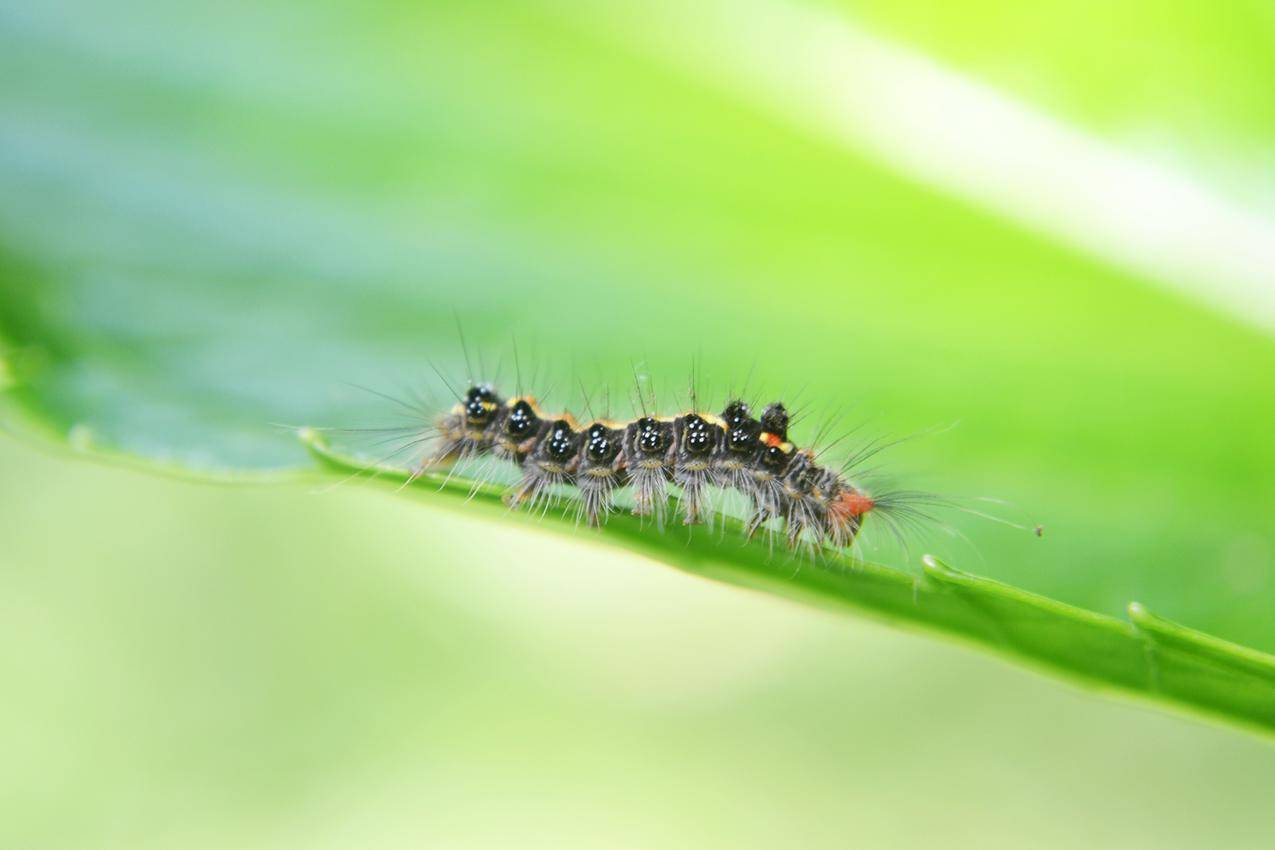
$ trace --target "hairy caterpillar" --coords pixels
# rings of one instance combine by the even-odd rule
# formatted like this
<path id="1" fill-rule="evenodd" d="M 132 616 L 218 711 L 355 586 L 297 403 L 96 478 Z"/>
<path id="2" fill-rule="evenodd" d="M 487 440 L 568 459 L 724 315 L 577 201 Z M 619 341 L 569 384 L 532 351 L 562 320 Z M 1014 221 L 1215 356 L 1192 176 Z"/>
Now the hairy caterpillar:
<path id="1" fill-rule="evenodd" d="M 581 421 L 569 413 L 548 413 L 535 396 L 523 392 L 523 378 L 516 347 L 512 357 L 516 375 L 515 394 L 504 398 L 494 382 L 472 379 L 459 386 L 431 362 L 428 366 L 454 401 L 442 406 L 430 390 L 418 385 L 398 397 L 356 384 L 349 385 L 394 404 L 409 424 L 388 427 L 316 429 L 352 435 L 345 451 L 367 458 L 372 448 L 392 444 L 390 453 L 361 467 L 352 476 L 392 469 L 404 477 L 404 487 L 425 475 L 446 470 L 442 485 L 458 476 L 472 484 L 471 494 L 502 479 L 508 486 L 503 499 L 511 509 L 546 511 L 563 497 L 574 506 L 577 522 L 597 527 L 621 507 L 663 529 L 673 505 L 688 528 L 733 516 L 749 539 L 761 531 L 772 544 L 781 536 L 790 548 L 821 559 L 823 549 L 846 549 L 859 542 L 866 519 L 895 539 L 906 555 L 914 531 L 939 530 L 968 542 L 957 528 L 939 519 L 937 512 L 956 511 L 1043 536 L 1041 525 L 1027 526 L 971 507 L 966 499 L 884 486 L 879 470 L 863 468 L 867 461 L 900 442 L 939 431 L 929 429 L 896 439 L 867 440 L 835 468 L 820 461 L 827 451 L 853 434 L 857 428 L 825 444 L 822 438 L 835 421 L 830 419 L 811 441 L 821 449 L 798 446 L 788 430 L 799 417 L 776 400 L 757 414 L 747 400 L 752 370 L 741 393 L 733 394 L 716 414 L 699 405 L 695 367 L 688 388 L 689 407 L 674 415 L 660 415 L 650 378 L 634 366 L 634 417 L 626 419 L 611 418 L 609 390 L 604 381 L 602 416 L 594 416 L 589 387 L 579 382 L 589 419 Z M 466 374 L 475 375 L 462 335 Z M 1007 505 L 1000 498 L 972 497 L 977 501 Z M 407 463 L 385 465 L 409 452 Z M 374 437 L 360 448 L 356 436 Z M 477 375 L 488 371 L 479 357 Z"/>
<path id="2" fill-rule="evenodd" d="M 502 397 L 491 384 L 471 384 L 433 424 L 438 444 L 414 469 L 414 477 L 445 463 L 488 455 L 514 464 L 521 476 L 505 496 L 510 507 L 536 509 L 565 486 L 578 494 L 578 518 L 590 525 L 600 525 L 616 507 L 616 492 L 630 487 L 634 512 L 664 525 L 671 487 L 676 487 L 681 520 L 688 525 L 712 521 L 709 494 L 714 487 L 741 493 L 751 508 L 745 527 L 750 537 L 763 527 L 780 526 L 789 546 L 816 544 L 843 548 L 853 544 L 867 514 L 888 505 L 851 483 L 841 471 L 820 465 L 814 451 L 797 447 L 789 438 L 790 414 L 781 402 L 771 403 L 755 418 L 747 402 L 735 398 L 716 414 L 692 409 L 673 416 L 644 415 L 624 422 L 600 417 L 583 424 L 569 413 L 547 414 L 532 396 Z"/>

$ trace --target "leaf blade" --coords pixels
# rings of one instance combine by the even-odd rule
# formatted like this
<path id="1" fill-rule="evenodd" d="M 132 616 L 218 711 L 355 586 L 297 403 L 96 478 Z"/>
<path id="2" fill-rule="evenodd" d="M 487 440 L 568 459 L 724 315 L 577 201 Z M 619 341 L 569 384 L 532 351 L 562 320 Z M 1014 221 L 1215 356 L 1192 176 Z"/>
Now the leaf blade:
<path id="1" fill-rule="evenodd" d="M 589 543 L 618 546 L 693 575 L 838 611 L 851 610 L 893 623 L 954 639 L 1067 678 L 1085 687 L 1108 689 L 1123 696 L 1238 725 L 1267 736 L 1275 736 L 1275 656 L 1225 641 L 1158 617 L 1136 602 L 1130 603 L 1128 621 L 1107 616 L 956 569 L 929 555 L 919 576 L 891 567 L 838 557 L 827 563 L 804 562 L 774 555 L 762 541 L 744 541 L 738 523 L 728 518 L 730 532 L 722 540 L 703 534 L 683 539 L 679 534 L 652 529 L 633 516 L 615 514 L 605 529 L 588 534 Z M 402 469 L 387 466 L 370 469 L 366 461 L 335 451 L 314 429 L 303 429 L 298 437 L 328 470 L 344 478 L 372 475 L 382 483 L 448 508 L 472 509 L 510 521 L 535 522 L 505 507 L 499 487 L 451 475 L 432 473 L 413 479 Z M 566 509 L 548 510 L 539 525 L 559 534 L 578 531 Z"/>

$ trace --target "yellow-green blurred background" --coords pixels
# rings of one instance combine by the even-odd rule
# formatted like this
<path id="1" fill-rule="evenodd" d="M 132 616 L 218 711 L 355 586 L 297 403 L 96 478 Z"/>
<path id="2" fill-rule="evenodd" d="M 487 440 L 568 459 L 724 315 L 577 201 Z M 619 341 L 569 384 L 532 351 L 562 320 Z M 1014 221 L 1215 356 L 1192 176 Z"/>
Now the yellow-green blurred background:
<path id="1" fill-rule="evenodd" d="M 253 848 L 318 847 L 1061 847 L 1268 847 L 1275 817 L 1269 804 L 1275 761 L 1266 741 L 1087 695 L 961 648 L 696 579 L 640 559 L 421 509 L 416 503 L 350 487 L 317 498 L 306 486 L 247 491 L 182 483 L 43 457 L 3 445 L 5 537 L 1 834 L 7 847 Z"/>
<path id="2" fill-rule="evenodd" d="M 750 373 L 763 401 L 800 394 L 812 407 L 801 441 L 830 413 L 868 438 L 935 430 L 887 457 L 898 484 L 1006 500 L 996 511 L 1046 526 L 1045 538 L 962 514 L 947 517 L 959 535 L 919 534 L 908 554 L 882 544 L 870 555 L 911 570 L 920 551 L 937 551 L 961 568 L 1116 617 L 1135 598 L 1163 616 L 1260 650 L 1275 651 L 1275 301 L 1275 13 L 1269 3 L 624 2 L 95 4 L 72 1 L 0 6 L 0 375 L 5 428 L 25 437 L 0 444 L 0 847 L 1270 847 L 1275 751 L 1261 738 L 1089 695 L 955 646 L 700 580 L 614 550 L 314 477 L 289 425 L 383 425 L 394 407 L 347 384 L 441 392 L 425 361 L 464 375 L 454 321 L 509 380 L 511 336 L 555 403 L 580 407 L 578 383 L 624 390 L 635 367 L 671 394 L 695 362 L 714 400 Z M 178 481 L 36 450 L 33 436 L 217 478 L 300 476 L 290 484 L 237 487 Z"/>

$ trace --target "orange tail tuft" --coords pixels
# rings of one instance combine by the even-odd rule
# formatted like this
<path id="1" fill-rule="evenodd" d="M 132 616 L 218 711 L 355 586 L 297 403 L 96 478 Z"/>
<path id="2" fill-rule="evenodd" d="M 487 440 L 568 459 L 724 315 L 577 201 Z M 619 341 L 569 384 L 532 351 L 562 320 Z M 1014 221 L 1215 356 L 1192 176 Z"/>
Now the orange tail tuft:
<path id="1" fill-rule="evenodd" d="M 872 510 L 875 506 L 874 500 L 866 494 L 856 491 L 847 491 L 840 494 L 830 507 L 830 511 L 840 518 L 845 519 L 862 516 Z"/>

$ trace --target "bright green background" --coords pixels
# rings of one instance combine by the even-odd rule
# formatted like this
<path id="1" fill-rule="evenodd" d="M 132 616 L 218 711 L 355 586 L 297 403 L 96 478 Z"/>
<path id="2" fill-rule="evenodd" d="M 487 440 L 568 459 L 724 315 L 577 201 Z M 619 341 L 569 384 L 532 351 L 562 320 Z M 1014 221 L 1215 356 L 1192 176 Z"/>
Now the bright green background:
<path id="1" fill-rule="evenodd" d="M 902 481 L 956 494 L 1001 496 L 1048 530 L 1045 539 L 956 515 L 972 546 L 937 536 L 916 541 L 964 569 L 1115 615 L 1132 599 L 1191 627 L 1275 651 L 1275 443 L 1271 337 L 1170 294 L 1158 283 L 1096 261 L 788 126 L 742 93 L 711 87 L 566 4 L 114 5 L 109 13 L 67 3 L 0 12 L 0 326 L 26 407 L 76 442 L 217 473 L 308 465 L 293 436 L 269 423 L 360 424 L 389 414 L 346 380 L 388 389 L 430 382 L 425 357 L 461 371 L 452 313 L 462 316 L 471 347 L 498 358 L 512 335 L 570 403 L 569 375 L 622 387 L 633 360 L 673 387 L 699 356 L 707 384 L 720 391 L 755 367 L 758 382 L 889 435 L 960 421 L 959 427 L 896 452 Z M 652 566 L 440 515 L 370 494 L 205 490 L 47 462 L 5 447 L 3 576 L 15 699 L 2 710 L 20 756 L 4 768 L 21 843 L 225 844 L 359 843 L 374 832 L 511 842 L 542 829 L 588 844 L 700 846 L 717 837 L 771 845 L 817 823 L 830 847 L 854 836 L 907 847 L 968 820 L 972 835 L 1120 841 L 1195 846 L 1225 828 L 1266 845 L 1259 794 L 1270 753 L 1260 744 L 1082 699 L 976 658 L 667 574 Z M 1272 24 L 1265 6 L 1122 4 L 1120 15 L 1054 2 L 1008 13 L 997 4 L 845 4 L 864 25 L 917 46 L 1134 152 L 1203 175 L 1220 192 L 1270 206 Z"/>

